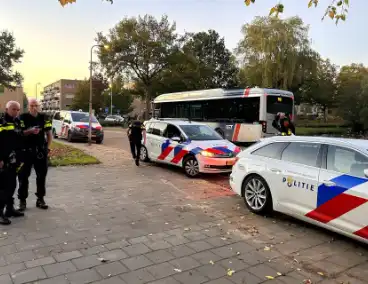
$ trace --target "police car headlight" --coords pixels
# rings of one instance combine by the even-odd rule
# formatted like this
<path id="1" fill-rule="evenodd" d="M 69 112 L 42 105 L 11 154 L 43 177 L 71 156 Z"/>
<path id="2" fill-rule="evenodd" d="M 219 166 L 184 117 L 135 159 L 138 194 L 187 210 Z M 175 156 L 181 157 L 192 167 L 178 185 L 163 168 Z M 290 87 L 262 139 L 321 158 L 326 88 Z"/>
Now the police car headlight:
<path id="1" fill-rule="evenodd" d="M 200 152 L 201 155 L 205 157 L 213 157 L 216 155 L 214 153 L 204 150 Z"/>

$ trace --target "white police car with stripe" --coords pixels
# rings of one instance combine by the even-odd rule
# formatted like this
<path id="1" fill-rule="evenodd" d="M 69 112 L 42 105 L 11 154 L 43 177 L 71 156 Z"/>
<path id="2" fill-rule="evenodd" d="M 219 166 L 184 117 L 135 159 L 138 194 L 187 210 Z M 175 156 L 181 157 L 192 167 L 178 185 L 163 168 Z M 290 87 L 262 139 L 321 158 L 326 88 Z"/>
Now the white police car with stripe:
<path id="1" fill-rule="evenodd" d="M 238 161 L 234 166 L 230 178 L 231 189 L 243 197 L 248 208 L 254 213 L 266 213 L 273 210 L 278 211 L 348 236 L 368 244 L 368 140 L 319 137 L 283 136 L 277 136 L 271 138 L 267 138 L 243 151 L 238 156 Z"/>
<path id="2" fill-rule="evenodd" d="M 158 120 L 152 119 L 144 123 L 146 129 L 142 145 L 140 157 L 142 161 L 146 161 L 151 160 L 156 162 L 160 162 L 182 167 L 189 177 L 195 177 L 202 173 L 216 173 L 231 172 L 232 166 L 236 163 L 237 155 L 241 149 L 227 140 L 225 140 L 214 130 L 205 124 L 181 120 Z"/>

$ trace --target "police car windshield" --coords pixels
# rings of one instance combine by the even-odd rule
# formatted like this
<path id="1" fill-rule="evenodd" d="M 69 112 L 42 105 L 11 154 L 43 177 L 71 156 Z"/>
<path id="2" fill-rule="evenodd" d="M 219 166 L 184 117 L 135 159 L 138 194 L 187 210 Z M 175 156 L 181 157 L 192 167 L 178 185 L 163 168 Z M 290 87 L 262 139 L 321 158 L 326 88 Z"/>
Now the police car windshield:
<path id="1" fill-rule="evenodd" d="M 223 138 L 215 131 L 211 128 L 205 125 L 180 125 L 181 129 L 183 130 L 190 140 L 198 141 L 213 140 L 223 140 Z"/>
<path id="2" fill-rule="evenodd" d="M 89 122 L 89 115 L 90 114 L 86 113 L 80 112 L 82 113 L 71 113 L 72 118 L 73 122 Z M 94 117 L 96 116 L 92 116 L 92 122 L 96 123 L 97 122 L 98 122 L 96 118 Z"/>

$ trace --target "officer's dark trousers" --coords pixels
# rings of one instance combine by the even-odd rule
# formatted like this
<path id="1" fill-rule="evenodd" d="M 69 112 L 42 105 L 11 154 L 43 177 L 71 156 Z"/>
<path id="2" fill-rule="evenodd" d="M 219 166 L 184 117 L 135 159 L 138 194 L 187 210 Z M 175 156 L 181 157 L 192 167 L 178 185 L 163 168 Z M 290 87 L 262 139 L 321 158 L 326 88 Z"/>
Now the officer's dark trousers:
<path id="1" fill-rule="evenodd" d="M 48 169 L 48 160 L 46 151 L 39 152 L 33 151 L 27 151 L 24 156 L 24 163 L 18 174 L 19 185 L 18 194 L 18 200 L 26 200 L 28 196 L 29 180 L 32 168 L 33 167 L 36 173 L 36 181 L 37 189 L 36 196 L 39 198 L 43 198 L 46 194 L 46 177 Z"/>
<path id="2" fill-rule="evenodd" d="M 17 177 L 16 168 L 14 167 L 15 168 L 10 168 L 2 169 L 0 172 L 0 209 L 1 213 L 2 213 L 5 206 L 9 208 L 13 208 L 14 201 L 13 196 L 16 189 L 17 183 Z"/>
<path id="3" fill-rule="evenodd" d="M 142 147 L 141 142 L 141 140 L 137 140 L 134 139 L 130 140 L 130 146 L 132 155 L 134 159 L 139 159 L 140 155 L 141 145 Z"/>

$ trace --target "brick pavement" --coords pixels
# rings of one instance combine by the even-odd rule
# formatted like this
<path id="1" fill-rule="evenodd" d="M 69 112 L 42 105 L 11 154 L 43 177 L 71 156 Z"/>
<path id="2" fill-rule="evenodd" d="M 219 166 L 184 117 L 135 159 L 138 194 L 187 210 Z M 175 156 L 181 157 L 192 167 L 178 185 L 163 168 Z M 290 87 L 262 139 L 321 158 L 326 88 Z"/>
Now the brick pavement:
<path id="1" fill-rule="evenodd" d="M 226 187 L 226 178 L 209 177 L 204 180 L 189 180 L 179 172 L 162 166 L 146 165 L 136 168 L 124 150 L 108 149 L 101 145 L 94 145 L 88 150 L 105 163 L 99 166 L 54 168 L 50 170 L 48 184 L 48 201 L 52 208 L 47 212 L 40 211 L 33 207 L 35 199 L 31 194 L 30 207 L 25 218 L 14 220 L 12 226 L 0 228 L 0 283 L 80 284 L 85 283 L 113 284 L 117 283 L 128 284 L 153 283 L 179 284 L 191 283 L 227 284 L 280 283 L 312 283 L 368 283 L 368 250 L 355 242 L 331 233 L 279 215 L 272 218 L 259 217 L 248 212 L 241 199 L 230 194 Z M 85 148 L 84 144 L 76 144 L 81 148 Z"/>

